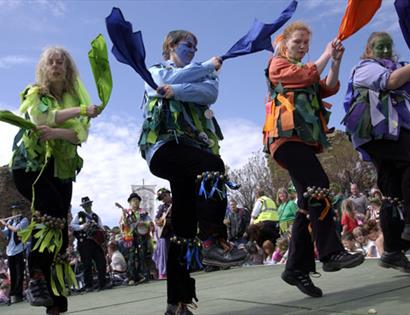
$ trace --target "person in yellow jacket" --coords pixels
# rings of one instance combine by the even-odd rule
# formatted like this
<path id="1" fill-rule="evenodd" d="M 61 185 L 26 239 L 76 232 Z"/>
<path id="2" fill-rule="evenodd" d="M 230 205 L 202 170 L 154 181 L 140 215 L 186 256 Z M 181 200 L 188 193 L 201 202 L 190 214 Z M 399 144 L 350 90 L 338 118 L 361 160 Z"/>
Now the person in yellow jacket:
<path id="1" fill-rule="evenodd" d="M 258 190 L 256 194 L 256 201 L 252 211 L 251 218 L 251 224 L 256 224 L 260 222 L 267 221 L 277 221 L 279 220 L 276 203 L 270 198 L 266 196 L 266 193 L 262 190 Z"/>

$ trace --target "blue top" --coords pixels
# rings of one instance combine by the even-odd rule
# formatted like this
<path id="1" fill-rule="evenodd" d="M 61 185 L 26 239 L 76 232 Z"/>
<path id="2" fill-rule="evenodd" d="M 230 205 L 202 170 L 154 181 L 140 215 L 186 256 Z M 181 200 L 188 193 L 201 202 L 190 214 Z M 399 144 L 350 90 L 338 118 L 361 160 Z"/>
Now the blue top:
<path id="1" fill-rule="evenodd" d="M 149 69 L 155 82 L 160 86 L 170 84 L 174 92 L 174 100 L 182 102 L 188 102 L 196 104 L 200 106 L 209 105 L 215 103 L 218 95 L 218 89 L 219 81 L 215 71 L 215 67 L 211 60 L 201 63 L 192 63 L 180 68 L 169 60 L 162 65 L 158 66 L 154 66 Z M 149 166 L 152 158 L 156 151 L 164 144 L 172 140 L 172 139 L 160 139 L 145 151 L 145 158 Z M 158 93 L 147 84 L 144 84 L 148 99 L 157 98 L 163 98 Z M 144 111 L 144 119 L 149 112 L 149 101 L 146 101 Z"/>
<path id="2" fill-rule="evenodd" d="M 6 227 L 1 230 L 1 232 L 7 237 L 8 241 L 6 252 L 7 256 L 14 256 L 24 251 L 24 244 L 20 241 L 16 246 L 15 240 L 16 234 L 11 231 Z M 8 223 L 19 230 L 17 231 L 19 231 L 27 227 L 29 223 L 28 224 L 28 219 L 24 217 L 20 220 L 19 218 L 15 219 L 13 219 Z"/>

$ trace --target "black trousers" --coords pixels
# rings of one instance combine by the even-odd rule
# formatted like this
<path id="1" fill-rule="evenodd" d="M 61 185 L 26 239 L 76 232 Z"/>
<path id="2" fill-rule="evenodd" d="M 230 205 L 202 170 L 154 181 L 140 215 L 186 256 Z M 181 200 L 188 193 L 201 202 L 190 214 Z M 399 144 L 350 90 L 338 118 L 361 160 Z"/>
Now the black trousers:
<path id="1" fill-rule="evenodd" d="M 386 251 L 396 251 L 409 248 L 410 243 L 401 239 L 401 234 L 405 223 L 410 223 L 410 132 L 406 130 L 402 129 L 398 141 L 386 140 L 376 140 L 365 144 L 360 147 L 369 154 L 377 171 L 377 184 L 383 195 L 387 197 L 398 198 L 404 201 L 404 211 L 405 221 L 401 220 L 393 208 L 385 203 L 383 203 L 380 214 L 380 222 L 384 237 L 384 247 Z"/>
<path id="2" fill-rule="evenodd" d="M 11 285 L 10 287 L 9 296 L 14 296 L 22 298 L 23 289 L 24 273 L 25 266 L 24 257 L 24 251 L 20 253 L 13 256 L 8 256 L 8 265 L 10 272 L 10 279 Z"/>
<path id="3" fill-rule="evenodd" d="M 309 214 L 309 219 L 301 212 L 297 213 L 292 229 L 292 233 L 289 248 L 289 254 L 286 266 L 287 270 L 297 270 L 306 273 L 315 272 L 314 241 L 319 253 L 319 258 L 322 262 L 332 254 L 344 250 L 334 222 L 334 213 L 331 208 L 323 220 L 318 219 L 325 206 L 323 201 L 316 204 L 310 203 L 303 195 L 309 186 L 313 186 L 325 188 L 329 188 L 329 181 L 312 147 L 300 142 L 287 142 L 280 146 L 275 153 L 274 158 L 276 160 L 286 167 L 298 194 L 298 206 L 302 209 L 307 210 Z M 312 230 L 312 236 L 309 230 L 310 223 Z"/>
<path id="4" fill-rule="evenodd" d="M 195 238 L 199 227 L 199 237 L 204 240 L 212 236 L 222 237 L 226 239 L 227 235 L 226 227 L 223 223 L 227 204 L 226 198 L 222 199 L 205 199 L 199 196 L 195 177 L 205 171 L 225 171 L 224 163 L 220 157 L 194 147 L 187 145 L 171 142 L 162 146 L 154 155 L 151 161 L 150 169 L 153 175 L 169 180 L 171 189 L 173 202 L 171 218 L 173 230 L 176 236 L 187 238 Z M 167 267 L 167 281 L 168 303 L 175 304 L 179 302 L 190 303 L 195 295 L 195 282 L 190 276 L 186 266 L 180 263 L 181 249 L 177 244 L 171 242 L 168 256 Z"/>
<path id="5" fill-rule="evenodd" d="M 102 247 L 95 242 L 91 239 L 86 239 L 81 242 L 79 240 L 77 248 L 80 254 L 81 260 L 83 264 L 84 270 L 84 278 L 85 286 L 91 288 L 93 287 L 93 271 L 92 269 L 94 260 L 97 271 L 98 277 L 99 284 L 98 282 L 99 287 L 104 287 L 106 280 L 105 281 L 106 269 L 106 261 L 104 253 Z"/>
<path id="6" fill-rule="evenodd" d="M 72 194 L 72 181 L 63 181 L 55 177 L 53 171 L 53 163 L 51 160 L 46 167 L 42 175 L 37 182 L 34 188 L 35 192 L 34 208 L 43 214 L 47 214 L 54 217 L 67 218 L 68 213 L 70 206 Z M 65 312 L 67 309 L 67 298 L 63 296 L 55 296 L 51 290 L 50 279 L 51 265 L 53 261 L 53 255 L 47 251 L 40 253 L 36 250 L 30 252 L 28 259 L 28 264 L 30 276 L 39 271 L 43 273 L 47 281 L 49 290 L 55 306 L 59 307 L 60 312 Z M 22 169 L 17 170 L 13 170 L 13 178 L 17 189 L 27 200 L 32 201 L 32 185 L 38 176 L 39 172 L 26 172 Z M 67 226 L 63 229 L 63 244 L 60 252 L 65 254 L 68 244 L 68 229 Z M 35 242 L 32 238 L 33 243 L 31 245 L 33 249 Z"/>

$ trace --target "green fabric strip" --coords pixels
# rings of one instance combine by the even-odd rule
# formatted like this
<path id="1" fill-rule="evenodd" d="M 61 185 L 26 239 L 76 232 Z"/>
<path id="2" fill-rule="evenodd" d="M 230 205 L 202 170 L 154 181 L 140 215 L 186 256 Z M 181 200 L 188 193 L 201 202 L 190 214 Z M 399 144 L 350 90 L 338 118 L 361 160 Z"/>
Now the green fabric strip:
<path id="1" fill-rule="evenodd" d="M 112 84 L 113 86 L 111 70 L 109 64 L 107 46 L 103 35 L 99 34 L 91 43 L 91 49 L 88 54 L 89 60 L 94 77 L 98 92 L 99 97 L 102 103 L 99 109 L 100 113 L 103 110 L 109 101 L 112 90 Z"/>

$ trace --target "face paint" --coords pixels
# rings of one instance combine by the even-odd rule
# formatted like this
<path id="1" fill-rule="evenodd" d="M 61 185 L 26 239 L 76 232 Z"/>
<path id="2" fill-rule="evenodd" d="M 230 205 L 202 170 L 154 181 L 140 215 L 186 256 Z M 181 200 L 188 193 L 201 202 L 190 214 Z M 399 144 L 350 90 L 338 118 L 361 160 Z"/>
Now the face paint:
<path id="1" fill-rule="evenodd" d="M 184 40 L 179 42 L 175 49 L 175 53 L 176 53 L 180 61 L 183 65 L 184 66 L 190 63 L 192 60 L 194 56 L 197 49 L 193 41 L 192 41 L 188 40 Z"/>
<path id="2" fill-rule="evenodd" d="M 374 42 L 372 48 L 372 52 L 375 57 L 380 58 L 387 59 L 391 59 L 392 57 L 392 41 L 390 38 L 386 37 L 378 37 Z"/>

